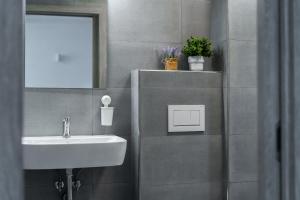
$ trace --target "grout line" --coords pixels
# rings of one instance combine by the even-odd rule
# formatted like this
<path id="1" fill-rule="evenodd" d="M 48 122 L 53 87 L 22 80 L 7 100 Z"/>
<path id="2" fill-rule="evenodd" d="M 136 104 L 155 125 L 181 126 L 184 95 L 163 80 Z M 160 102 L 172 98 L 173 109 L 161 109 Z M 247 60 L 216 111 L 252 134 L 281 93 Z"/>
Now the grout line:
<path id="1" fill-rule="evenodd" d="M 258 89 L 258 87 L 248 86 L 232 86 L 229 88 L 236 89 L 241 89 L 245 88 L 252 89 Z"/>
<path id="2" fill-rule="evenodd" d="M 228 40 L 235 41 L 246 42 L 250 42 L 257 43 L 257 40 L 251 40 L 247 39 L 249 40 L 245 39 L 240 39 L 228 38 Z"/>
<path id="3" fill-rule="evenodd" d="M 231 136 L 257 136 L 257 134 L 258 136 L 257 131 L 253 131 L 253 133 L 249 133 L 249 130 L 248 132 L 247 130 L 248 133 L 237 133 L 229 134 L 229 138 Z M 240 130 L 239 132 L 241 132 Z"/>
<path id="4" fill-rule="evenodd" d="M 257 183 L 258 182 L 258 178 L 257 180 L 253 180 L 239 181 L 230 181 L 229 184 L 234 183 L 232 184 L 245 183 Z"/>
<path id="5" fill-rule="evenodd" d="M 169 44 L 167 45 L 173 44 L 180 45 L 182 44 L 181 41 L 149 41 L 151 40 L 147 41 L 143 41 L 131 40 L 133 41 L 127 40 L 110 40 L 109 39 L 108 44 L 111 43 L 123 43 L 138 44 L 153 44 L 151 45 L 155 44 L 153 45 L 162 44 Z"/>
<path id="6" fill-rule="evenodd" d="M 171 41 L 166 41 L 168 42 L 160 41 L 140 41 L 132 40 L 134 41 L 126 40 L 111 40 L 107 43 L 122 43 L 137 44 L 151 44 L 153 46 L 161 44 L 165 44 L 168 45 L 166 44 L 171 45 L 169 44 L 177 45 L 181 45 L 181 41 L 175 41 L 177 42 Z"/>
<path id="7" fill-rule="evenodd" d="M 214 181 L 197 181 L 185 182 L 169 183 L 160 183 L 156 184 L 146 183 L 141 183 L 141 185 L 146 186 L 155 187 L 170 186 L 187 185 L 192 185 L 207 184 L 211 184 L 218 183 L 222 184 L 223 181 L 221 180 L 218 180 Z"/>
<path id="8" fill-rule="evenodd" d="M 94 104 L 95 106 L 94 102 L 95 104 L 94 97 L 94 92 L 95 92 L 92 88 L 92 135 L 95 135 L 94 124 L 95 126 L 95 118 L 94 113 L 97 112 L 93 109 L 95 109 Z"/>
<path id="9" fill-rule="evenodd" d="M 204 89 L 222 89 L 221 85 L 220 87 L 187 87 L 189 88 L 183 87 L 162 87 L 164 86 L 160 87 L 154 87 L 156 86 L 150 87 L 146 87 L 142 86 L 141 88 L 146 89 L 161 89 L 172 90 L 176 90 L 183 89 L 187 91 L 188 90 L 196 90 L 196 91 Z"/>
<path id="10" fill-rule="evenodd" d="M 183 22 L 182 17 L 183 17 L 182 12 L 183 2 L 182 1 L 184 0 L 179 0 L 181 1 L 180 4 L 180 27 L 181 41 L 181 45 L 183 45 L 183 25 L 182 27 Z"/>

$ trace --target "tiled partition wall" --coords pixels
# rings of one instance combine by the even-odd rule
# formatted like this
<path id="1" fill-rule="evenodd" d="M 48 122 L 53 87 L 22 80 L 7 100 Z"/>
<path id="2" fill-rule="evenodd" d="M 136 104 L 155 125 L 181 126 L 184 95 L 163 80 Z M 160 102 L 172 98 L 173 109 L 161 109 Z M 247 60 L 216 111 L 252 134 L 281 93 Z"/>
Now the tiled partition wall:
<path id="1" fill-rule="evenodd" d="M 93 89 L 87 90 L 55 89 L 25 89 L 25 122 L 24 127 L 26 136 L 49 135 L 62 135 L 62 118 L 68 115 L 71 119 L 71 134 L 116 134 L 128 139 L 130 146 L 131 124 L 131 103 L 130 74 L 132 69 L 160 69 L 160 62 L 157 52 L 159 48 L 171 45 L 179 45 L 191 34 L 200 34 L 210 36 L 210 0 L 108 0 L 108 86 L 106 90 Z M 130 158 L 129 150 L 126 155 L 126 163 L 120 167 L 85 169 L 78 174 L 78 178 L 82 180 L 83 185 L 79 192 L 75 194 L 76 200 L 132 200 L 132 181 Z M 25 177 L 26 195 L 26 200 L 59 200 L 60 198 L 52 183 L 58 179 L 59 174 L 64 175 L 64 170 L 50 170 L 48 171 L 26 171 Z M 112 95 L 112 104 L 115 108 L 114 122 L 112 127 L 105 128 L 100 125 L 100 98 L 106 94 Z M 103 0 L 27 0 L 27 4 L 58 4 L 97 3 Z"/>
<path id="2" fill-rule="evenodd" d="M 213 63 L 224 66 L 224 92 L 225 114 L 225 126 L 227 142 L 227 159 L 228 161 L 227 172 L 229 200 L 247 199 L 248 200 L 257 199 L 257 118 L 257 84 L 256 45 L 256 0 L 212 0 L 212 16 L 216 17 L 212 18 L 211 35 L 218 49 L 217 54 Z"/>
<path id="3" fill-rule="evenodd" d="M 23 71 L 24 61 L 23 50 L 24 46 L 23 39 L 23 25 L 22 23 L 24 18 L 23 13 L 24 2 L 21 0 L 2 0 L 0 3 L 0 45 L 1 47 L 0 56 L 0 131 L 0 188 L 1 200 L 23 200 L 23 184 L 22 161 L 22 148 L 21 144 L 22 128 L 22 112 L 23 90 Z"/>
<path id="4" fill-rule="evenodd" d="M 135 180 L 135 193 L 138 200 L 180 200 L 184 199 L 191 200 L 201 199 L 210 200 L 218 200 L 223 199 L 223 145 L 222 141 L 223 131 L 223 111 L 222 88 L 222 74 L 217 72 L 176 72 L 136 70 L 132 72 L 132 120 L 133 124 L 132 147 L 133 147 Z M 168 133 L 168 112 L 167 105 L 205 105 L 206 123 L 206 128 L 205 132 L 194 132 Z"/>

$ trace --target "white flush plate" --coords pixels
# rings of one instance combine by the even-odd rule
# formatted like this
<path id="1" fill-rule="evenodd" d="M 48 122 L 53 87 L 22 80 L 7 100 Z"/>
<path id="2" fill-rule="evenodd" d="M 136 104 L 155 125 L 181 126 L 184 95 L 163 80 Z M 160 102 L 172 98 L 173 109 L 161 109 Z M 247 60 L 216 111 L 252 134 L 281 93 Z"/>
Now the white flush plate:
<path id="1" fill-rule="evenodd" d="M 201 131 L 205 131 L 205 105 L 168 105 L 168 132 L 188 132 Z"/>

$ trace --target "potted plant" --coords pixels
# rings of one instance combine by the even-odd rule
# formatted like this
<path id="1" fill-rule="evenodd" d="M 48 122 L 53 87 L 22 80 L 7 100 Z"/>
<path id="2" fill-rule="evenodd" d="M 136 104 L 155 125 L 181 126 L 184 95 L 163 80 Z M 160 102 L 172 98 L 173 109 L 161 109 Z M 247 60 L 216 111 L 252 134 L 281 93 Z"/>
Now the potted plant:
<path id="1" fill-rule="evenodd" d="M 177 47 L 167 47 L 162 49 L 161 59 L 163 64 L 164 64 L 165 70 L 177 70 L 178 68 L 178 63 L 181 52 L 180 51 Z"/>
<path id="2" fill-rule="evenodd" d="M 203 68 L 204 61 L 204 57 L 210 57 L 212 54 L 212 43 L 208 38 L 199 36 L 191 36 L 191 38 L 189 38 L 183 48 L 183 54 L 188 57 L 188 60 L 191 72 L 192 71 L 202 71 L 204 67 Z"/>

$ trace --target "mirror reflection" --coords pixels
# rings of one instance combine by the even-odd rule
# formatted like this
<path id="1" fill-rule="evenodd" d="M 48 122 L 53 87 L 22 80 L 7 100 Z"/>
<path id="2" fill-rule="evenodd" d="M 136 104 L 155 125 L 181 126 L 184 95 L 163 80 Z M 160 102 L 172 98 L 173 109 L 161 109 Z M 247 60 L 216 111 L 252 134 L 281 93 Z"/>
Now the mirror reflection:
<path id="1" fill-rule="evenodd" d="M 26 15 L 25 49 L 25 87 L 52 88 L 93 88 L 93 75 L 93 18 L 89 17 L 67 16 L 45 15 Z"/>
<path id="2" fill-rule="evenodd" d="M 52 6 L 47 5 L 43 6 L 28 6 L 25 21 L 25 88 L 105 88 L 106 64 L 106 31 L 105 16 L 101 9 L 87 7 L 73 6 Z"/>

